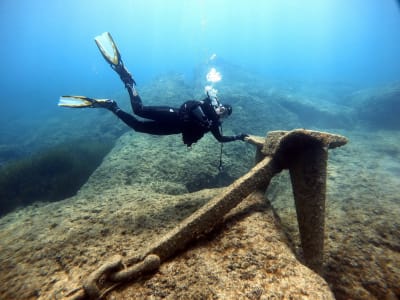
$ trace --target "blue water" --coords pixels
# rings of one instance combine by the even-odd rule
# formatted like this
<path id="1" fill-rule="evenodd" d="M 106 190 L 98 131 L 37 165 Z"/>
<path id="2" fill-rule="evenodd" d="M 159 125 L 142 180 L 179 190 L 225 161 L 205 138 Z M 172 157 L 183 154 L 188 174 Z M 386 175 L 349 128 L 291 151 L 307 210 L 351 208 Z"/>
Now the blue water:
<path id="1" fill-rule="evenodd" d="M 0 49 L 0 85 L 2 106 L 0 120 L 9 117 L 25 115 L 29 118 L 32 114 L 39 115 L 57 111 L 56 103 L 60 94 L 80 94 L 103 97 L 121 88 L 121 84 L 99 54 L 93 40 L 95 36 L 105 31 L 111 32 L 121 51 L 125 62 L 139 84 L 145 83 L 156 76 L 170 71 L 190 74 L 195 66 L 205 60 L 214 53 L 226 60 L 267 77 L 277 79 L 344 82 L 373 85 L 400 79 L 400 10 L 395 0 L 318 0 L 296 1 L 267 0 L 231 1 L 177 1 L 149 0 L 119 1 L 39 0 L 35 1 L 11 0 L 1 0 L 0 5 L 0 29 L 2 45 Z"/>

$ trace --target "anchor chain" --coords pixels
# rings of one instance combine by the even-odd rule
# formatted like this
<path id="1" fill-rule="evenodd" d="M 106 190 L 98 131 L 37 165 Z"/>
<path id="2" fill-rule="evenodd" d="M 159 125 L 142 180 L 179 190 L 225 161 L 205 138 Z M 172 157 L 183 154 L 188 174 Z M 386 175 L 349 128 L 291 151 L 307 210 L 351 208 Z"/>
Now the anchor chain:
<path id="1" fill-rule="evenodd" d="M 85 281 L 82 288 L 71 291 L 65 296 L 70 298 L 72 300 L 79 300 L 88 298 L 91 299 L 101 299 L 109 292 L 119 285 L 125 282 L 139 277 L 146 273 L 154 271 L 158 269 L 160 265 L 160 256 L 153 254 L 149 254 L 143 259 L 139 261 L 137 257 L 129 259 L 128 262 L 137 262 L 128 267 L 122 260 L 121 256 L 117 255 L 112 258 L 90 274 Z"/>

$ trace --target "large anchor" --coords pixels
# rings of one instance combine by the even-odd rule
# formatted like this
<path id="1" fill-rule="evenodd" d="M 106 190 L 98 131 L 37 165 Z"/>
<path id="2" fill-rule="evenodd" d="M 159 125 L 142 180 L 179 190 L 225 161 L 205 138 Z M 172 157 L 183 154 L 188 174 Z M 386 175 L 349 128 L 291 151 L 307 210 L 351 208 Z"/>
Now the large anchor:
<path id="1" fill-rule="evenodd" d="M 223 221 L 225 215 L 253 192 L 266 191 L 272 177 L 284 169 L 289 169 L 293 190 L 301 241 L 305 264 L 317 273 L 321 272 L 323 260 L 325 204 L 328 150 L 347 144 L 348 139 L 343 136 L 322 132 L 300 129 L 291 131 L 273 131 L 268 133 L 266 138 L 251 136 L 245 140 L 256 146 L 256 165 L 246 174 L 227 187 L 221 194 L 215 197 L 169 232 L 166 236 L 141 253 L 134 257 L 123 260 L 121 256 L 117 256 L 104 264 L 87 278 L 82 288 L 70 292 L 66 296 L 73 299 L 82 299 L 88 297 L 92 299 L 102 298 L 105 294 L 123 282 L 135 279 L 148 272 L 153 272 L 158 269 L 161 263 L 189 244 L 193 240 L 210 231 L 219 223 Z"/>

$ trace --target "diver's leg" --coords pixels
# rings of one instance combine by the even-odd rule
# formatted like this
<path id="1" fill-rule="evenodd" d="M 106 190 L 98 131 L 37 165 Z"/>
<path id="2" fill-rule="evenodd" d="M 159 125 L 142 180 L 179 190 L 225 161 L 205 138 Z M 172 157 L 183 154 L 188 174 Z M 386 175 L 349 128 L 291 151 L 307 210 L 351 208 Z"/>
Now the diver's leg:
<path id="1" fill-rule="evenodd" d="M 178 122 L 179 120 L 179 113 L 178 109 L 167 106 L 142 106 L 141 110 L 134 113 L 143 118 L 145 118 L 150 119 L 159 122 Z"/>
<path id="2" fill-rule="evenodd" d="M 137 132 L 147 133 L 157 135 L 164 135 L 177 134 L 182 132 L 181 125 L 179 118 L 172 117 L 169 119 L 164 118 L 162 121 L 145 121 L 139 120 L 132 115 L 121 110 L 115 101 L 109 99 L 105 100 L 101 99 L 93 103 L 92 107 L 101 108 L 105 108 L 111 111 L 120 119 L 127 125 Z"/>
<path id="3" fill-rule="evenodd" d="M 127 113 L 120 109 L 113 111 L 116 116 L 135 131 L 145 133 L 157 135 L 165 135 L 178 134 L 182 132 L 180 124 L 176 122 L 166 122 L 146 121 L 138 120 L 133 116 Z"/>
<path id="4" fill-rule="evenodd" d="M 92 102 L 82 98 L 77 98 L 80 100 L 89 102 L 90 107 L 101 107 L 106 108 L 112 111 L 129 126 L 135 130 L 140 131 L 157 134 L 170 134 L 169 132 L 173 133 L 180 128 L 180 121 L 178 111 L 178 109 L 167 107 L 144 107 L 140 97 L 135 88 L 136 83 L 131 74 L 124 65 L 117 46 L 109 33 L 105 33 L 96 37 L 95 42 L 104 58 L 109 63 L 113 70 L 117 73 L 127 89 L 129 94 L 132 108 L 134 113 L 141 117 L 153 120 L 156 122 L 149 122 L 137 120 L 135 117 L 124 112 L 119 108 L 115 101 L 111 100 L 99 101 Z M 68 99 L 64 101 L 69 105 L 73 101 Z M 164 126 L 158 126 L 162 123 Z M 66 107 L 66 103 L 62 104 Z"/>
<path id="5" fill-rule="evenodd" d="M 128 91 L 132 108 L 133 112 L 138 115 L 140 116 L 140 112 L 142 111 L 143 106 L 142 101 L 134 86 L 135 85 L 129 85 L 127 86 L 126 86 Z"/>
<path id="6" fill-rule="evenodd" d="M 127 86 L 128 91 L 133 112 L 140 117 L 162 122 L 173 122 L 179 120 L 179 109 L 167 106 L 143 106 L 141 99 L 134 86 Z"/>
<path id="7" fill-rule="evenodd" d="M 156 121 L 165 122 L 178 122 L 179 120 L 178 110 L 170 107 L 144 107 L 140 97 L 135 88 L 136 83 L 131 74 L 127 69 L 124 64 L 116 44 L 109 33 L 105 33 L 95 38 L 96 44 L 104 58 L 109 63 L 113 70 L 117 73 L 127 89 L 129 94 L 132 108 L 134 113 L 138 116 Z"/>

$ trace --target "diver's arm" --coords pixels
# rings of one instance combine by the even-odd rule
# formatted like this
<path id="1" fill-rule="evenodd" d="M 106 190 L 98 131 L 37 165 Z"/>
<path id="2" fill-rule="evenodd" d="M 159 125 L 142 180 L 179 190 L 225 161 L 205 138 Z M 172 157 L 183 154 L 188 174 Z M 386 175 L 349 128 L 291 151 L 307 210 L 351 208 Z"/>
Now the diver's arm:
<path id="1" fill-rule="evenodd" d="M 247 134 L 243 134 L 232 136 L 224 136 L 221 134 L 219 126 L 214 126 L 211 128 L 211 132 L 213 135 L 219 142 L 224 143 L 233 141 L 240 140 L 244 141 L 245 137 L 249 136 Z"/>

